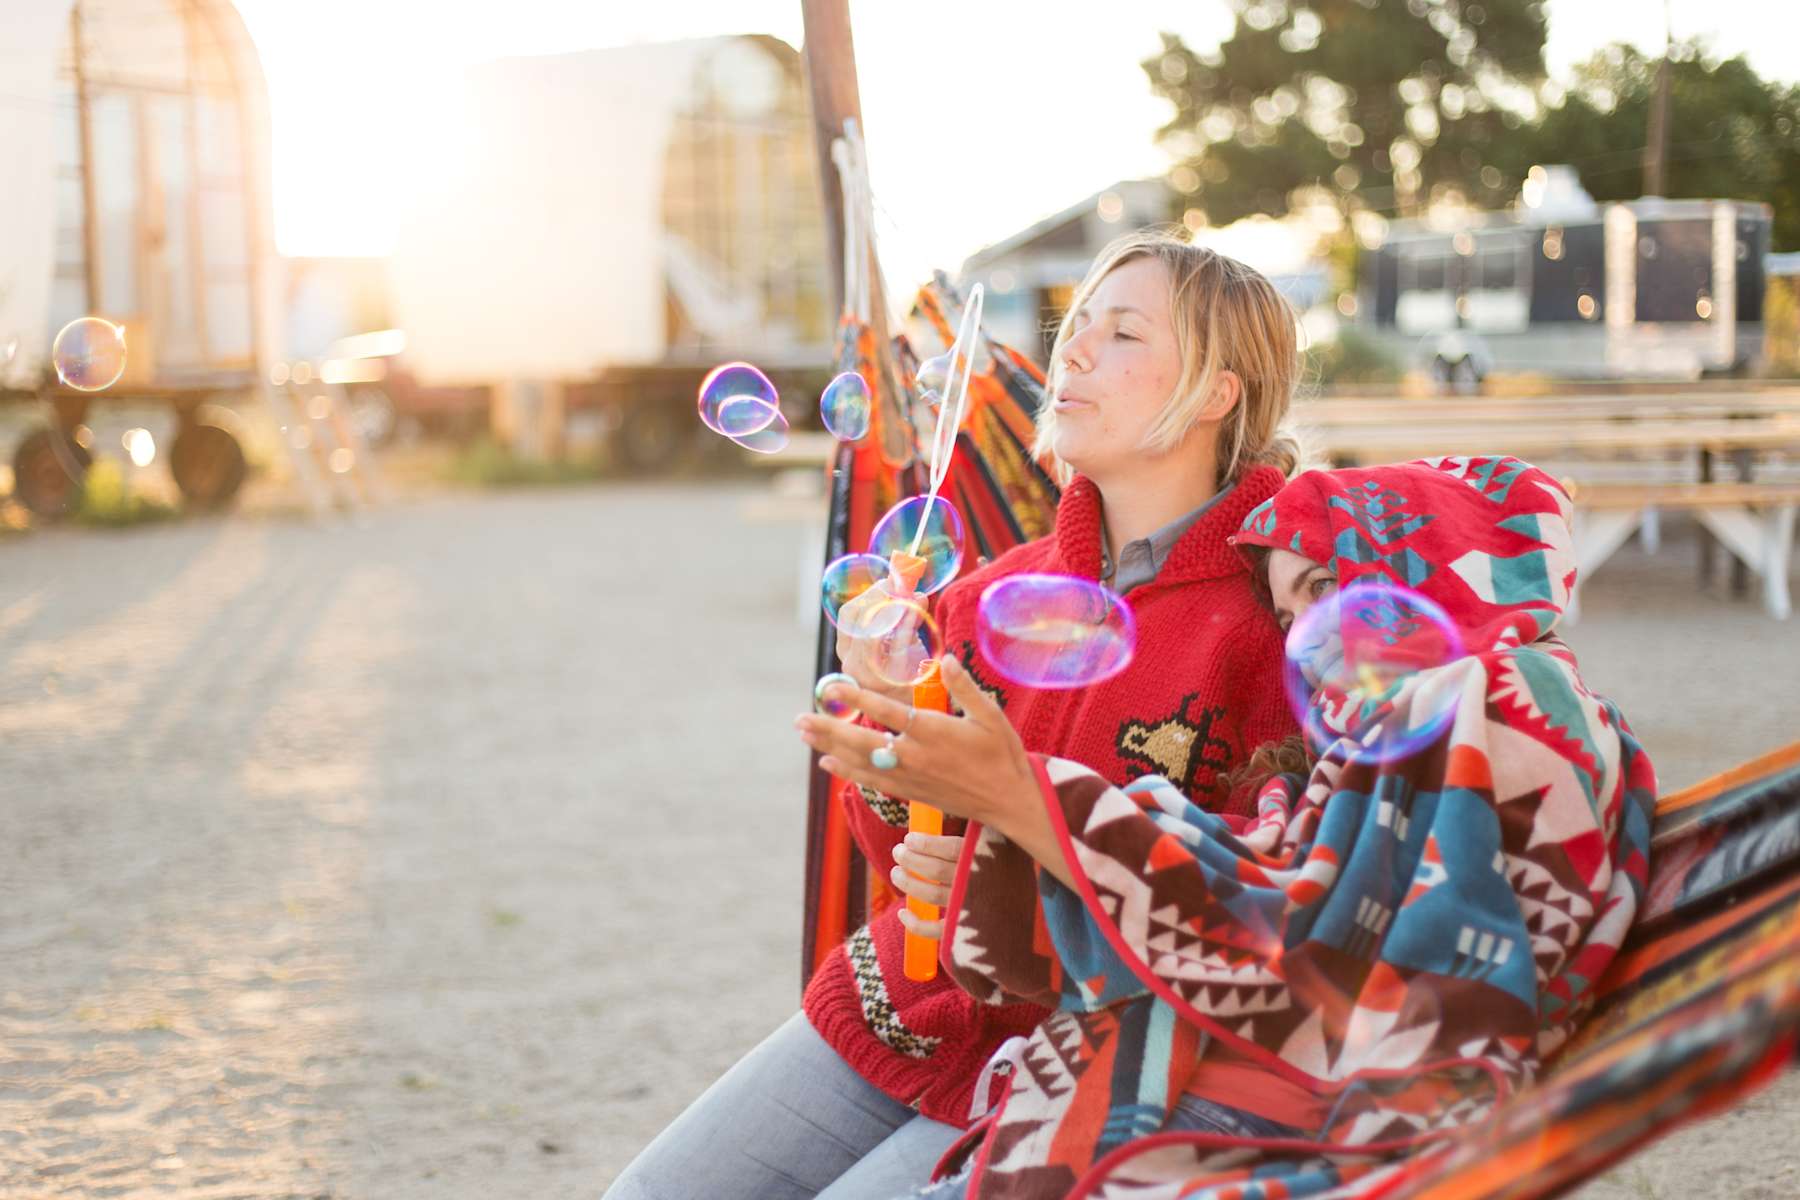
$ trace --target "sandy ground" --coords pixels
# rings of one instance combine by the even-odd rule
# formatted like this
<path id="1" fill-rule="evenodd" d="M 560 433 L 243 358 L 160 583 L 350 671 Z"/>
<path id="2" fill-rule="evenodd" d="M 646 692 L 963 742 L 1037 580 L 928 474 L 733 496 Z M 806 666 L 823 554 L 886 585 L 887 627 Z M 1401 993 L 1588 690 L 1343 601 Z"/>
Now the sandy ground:
<path id="1" fill-rule="evenodd" d="M 768 517 L 761 484 L 638 486 L 404 502 L 351 523 L 239 518 L 108 533 L 52 530 L 0 543 L 0 1196 L 595 1197 L 638 1148 L 729 1064 L 794 1010 L 797 994 L 803 760 L 788 723 L 809 692 L 810 633 L 794 617 L 799 526 Z M 1784 625 L 1695 585 L 1692 534 L 1676 526 L 1658 558 L 1627 547 L 1596 580 L 1573 638 L 1594 682 L 1619 698 L 1670 788 L 1794 737 L 1800 688 L 1800 619 Z M 1583 1200 L 1800 1196 L 1800 1073 L 1731 1114 L 1680 1134 L 1581 1193 Z"/>

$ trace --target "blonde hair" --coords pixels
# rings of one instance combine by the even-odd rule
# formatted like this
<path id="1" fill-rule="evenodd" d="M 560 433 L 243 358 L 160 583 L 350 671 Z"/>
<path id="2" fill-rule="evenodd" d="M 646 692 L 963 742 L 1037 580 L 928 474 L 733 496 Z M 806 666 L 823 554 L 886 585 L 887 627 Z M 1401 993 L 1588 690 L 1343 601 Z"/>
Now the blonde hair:
<path id="1" fill-rule="evenodd" d="M 1231 371 L 1241 380 L 1241 395 L 1218 431 L 1219 483 L 1229 483 L 1254 464 L 1273 464 L 1290 476 L 1300 460 L 1300 446 L 1283 427 L 1299 373 L 1296 313 L 1264 275 L 1234 259 L 1189 242 L 1181 226 L 1144 228 L 1121 236 L 1102 250 L 1078 287 L 1060 321 L 1051 350 L 1047 387 L 1052 397 L 1061 387 L 1064 371 L 1061 352 L 1072 335 L 1075 317 L 1110 271 L 1137 258 L 1152 258 L 1163 263 L 1171 279 L 1170 308 L 1183 370 L 1167 404 L 1144 438 L 1144 451 L 1166 454 L 1182 441 L 1212 393 L 1221 371 Z M 1048 401 L 1038 411 L 1033 452 L 1039 458 L 1051 457 L 1056 473 L 1065 484 L 1074 472 L 1053 453 L 1057 416 Z"/>

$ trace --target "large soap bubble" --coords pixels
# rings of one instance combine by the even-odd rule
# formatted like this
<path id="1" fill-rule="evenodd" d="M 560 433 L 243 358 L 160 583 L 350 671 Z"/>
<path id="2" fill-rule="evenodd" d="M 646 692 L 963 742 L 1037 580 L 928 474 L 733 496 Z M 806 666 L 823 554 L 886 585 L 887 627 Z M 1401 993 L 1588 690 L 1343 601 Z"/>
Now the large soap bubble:
<path id="1" fill-rule="evenodd" d="M 1369 581 L 1342 589 L 1309 606 L 1293 624 L 1286 638 L 1286 687 L 1297 718 L 1316 747 L 1348 737 L 1358 757 L 1384 762 L 1403 757 L 1436 738 L 1454 716 L 1457 689 L 1429 687 L 1426 672 L 1464 657 L 1464 644 L 1453 622 L 1439 605 L 1415 591 L 1390 583 Z"/>
<path id="2" fill-rule="evenodd" d="M 1135 622 L 1125 600 L 1096 582 L 1069 576 L 1042 574 L 1020 574 L 1002 579 L 984 589 L 978 604 L 977 641 L 983 656 L 1003 675 L 1022 686 L 1047 689 L 1079 688 L 1111 678 L 1130 664 L 1135 646 Z"/>
<path id="3" fill-rule="evenodd" d="M 886 513 L 871 532 L 869 552 L 888 560 L 896 551 L 923 559 L 925 564 L 916 586 L 918 595 L 932 595 L 948 585 L 957 575 L 963 559 L 965 532 L 963 520 L 953 505 L 943 498 L 920 495 L 901 501 Z"/>

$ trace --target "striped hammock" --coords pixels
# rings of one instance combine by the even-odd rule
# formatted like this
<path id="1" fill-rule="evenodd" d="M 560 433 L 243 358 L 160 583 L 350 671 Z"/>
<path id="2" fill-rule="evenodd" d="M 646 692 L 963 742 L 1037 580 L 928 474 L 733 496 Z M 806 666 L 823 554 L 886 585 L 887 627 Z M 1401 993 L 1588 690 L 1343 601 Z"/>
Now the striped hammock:
<path id="1" fill-rule="evenodd" d="M 1659 801 L 1654 829 L 1651 887 L 1637 927 L 1600 985 L 1596 1013 L 1532 1087 L 1516 1096 L 1467 1137 L 1418 1158 L 1381 1193 L 1396 1200 L 1520 1200 L 1557 1195 L 1686 1122 L 1725 1110 L 1793 1063 L 1800 1043 L 1800 742 Z M 970 556 L 989 558 L 1052 530 L 1059 489 L 1028 452 L 1044 375 L 1025 355 L 981 335 L 986 365 L 971 377 L 967 414 L 942 491 L 966 518 Z M 838 370 L 858 370 L 870 383 L 874 401 L 870 436 L 839 447 L 832 468 L 826 560 L 866 548 L 874 523 L 897 501 L 925 490 L 934 411 L 921 404 L 913 374 L 920 360 L 904 335 L 881 355 L 871 330 L 847 319 L 838 329 Z M 801 983 L 850 932 L 895 899 L 883 871 L 872 871 L 856 849 L 815 754 L 809 784 Z M 944 344 L 951 343 L 959 301 L 941 276 L 918 293 L 912 317 Z M 815 663 L 819 675 L 837 669 L 834 628 L 821 618 Z"/>

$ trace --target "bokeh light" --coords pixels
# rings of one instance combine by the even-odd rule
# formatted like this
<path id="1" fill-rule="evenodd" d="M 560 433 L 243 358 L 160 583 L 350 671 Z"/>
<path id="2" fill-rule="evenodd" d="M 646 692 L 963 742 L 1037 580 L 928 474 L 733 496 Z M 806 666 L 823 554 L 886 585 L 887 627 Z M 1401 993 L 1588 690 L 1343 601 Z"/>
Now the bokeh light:
<path id="1" fill-rule="evenodd" d="M 148 466 L 154 461 L 156 454 L 156 447 L 153 435 L 146 429 L 140 427 L 127 430 L 122 436 L 121 441 L 126 454 L 134 465 L 141 468 Z"/>

